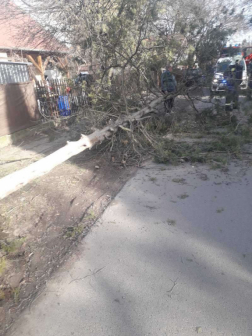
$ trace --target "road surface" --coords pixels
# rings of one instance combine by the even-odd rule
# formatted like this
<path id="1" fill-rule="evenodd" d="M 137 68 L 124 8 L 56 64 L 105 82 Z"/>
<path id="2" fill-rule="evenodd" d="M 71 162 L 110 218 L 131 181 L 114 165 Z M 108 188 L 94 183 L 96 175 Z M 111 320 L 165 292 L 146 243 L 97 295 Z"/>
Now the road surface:
<path id="1" fill-rule="evenodd" d="M 224 173 L 203 167 L 182 166 L 178 167 L 169 167 L 150 163 L 137 173 L 125 186 L 84 240 L 78 250 L 53 277 L 48 283 L 43 293 L 34 301 L 17 322 L 13 331 L 12 336 L 163 336 L 167 335 L 192 336 L 200 333 L 207 335 L 248 336 L 252 334 L 252 168 L 240 163 L 232 164 L 228 172 Z"/>

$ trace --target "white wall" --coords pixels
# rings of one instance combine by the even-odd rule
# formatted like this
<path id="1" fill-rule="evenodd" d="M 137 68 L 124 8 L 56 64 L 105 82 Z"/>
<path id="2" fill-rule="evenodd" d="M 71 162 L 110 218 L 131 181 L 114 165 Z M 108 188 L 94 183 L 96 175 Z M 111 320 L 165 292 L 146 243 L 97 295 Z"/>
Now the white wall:
<path id="1" fill-rule="evenodd" d="M 49 80 L 62 79 L 62 75 L 60 71 L 57 69 L 53 69 L 55 70 L 46 70 L 44 74 L 45 76 L 47 75 Z"/>

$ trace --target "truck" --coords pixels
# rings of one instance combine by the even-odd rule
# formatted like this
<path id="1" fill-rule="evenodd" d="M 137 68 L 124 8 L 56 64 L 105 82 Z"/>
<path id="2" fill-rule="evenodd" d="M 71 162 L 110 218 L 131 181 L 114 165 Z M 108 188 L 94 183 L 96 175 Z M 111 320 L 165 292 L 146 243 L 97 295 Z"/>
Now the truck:
<path id="1" fill-rule="evenodd" d="M 230 65 L 234 65 L 237 60 L 238 60 L 240 67 L 241 65 L 243 69 L 242 76 L 242 82 L 240 85 L 240 89 L 243 90 L 247 90 L 248 86 L 249 78 L 248 72 L 247 65 L 244 59 L 243 55 L 235 55 L 237 56 L 229 57 L 225 57 L 219 58 L 215 67 L 214 76 L 212 80 L 211 87 L 211 93 L 212 95 L 224 93 L 226 90 L 227 83 L 224 77 L 224 74 Z"/>

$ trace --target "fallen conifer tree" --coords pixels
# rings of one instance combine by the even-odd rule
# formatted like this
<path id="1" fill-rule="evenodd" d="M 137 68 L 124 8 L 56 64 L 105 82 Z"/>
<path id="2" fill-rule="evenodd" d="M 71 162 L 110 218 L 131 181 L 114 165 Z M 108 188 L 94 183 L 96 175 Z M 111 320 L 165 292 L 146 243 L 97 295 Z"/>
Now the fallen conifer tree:
<path id="1" fill-rule="evenodd" d="M 111 136 L 114 133 L 121 127 L 125 127 L 128 124 L 135 121 L 140 121 L 142 118 L 151 113 L 156 112 L 156 107 L 163 101 L 164 97 L 159 97 L 151 102 L 149 105 L 138 111 L 132 114 L 120 117 L 112 124 L 107 126 L 101 130 L 97 130 L 88 136 L 82 135 L 80 140 L 73 142 L 68 142 L 67 145 L 46 157 L 22 169 L 0 179 L 0 199 L 3 199 L 12 193 L 18 190 L 37 178 L 46 174 L 59 165 L 74 156 L 88 149 L 90 149 L 95 145 L 100 143 Z"/>

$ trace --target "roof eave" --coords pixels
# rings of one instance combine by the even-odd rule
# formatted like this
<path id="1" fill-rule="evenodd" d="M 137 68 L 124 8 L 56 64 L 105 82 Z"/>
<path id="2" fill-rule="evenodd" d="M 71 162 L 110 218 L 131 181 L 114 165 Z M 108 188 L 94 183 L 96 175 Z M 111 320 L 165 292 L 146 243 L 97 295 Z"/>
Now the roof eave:
<path id="1" fill-rule="evenodd" d="M 60 54 L 65 55 L 69 53 L 69 51 L 60 51 L 56 50 L 52 51 L 40 49 L 23 48 L 11 47 L 4 47 L 0 46 L 0 50 L 11 50 L 18 51 L 35 52 L 47 54 Z"/>

